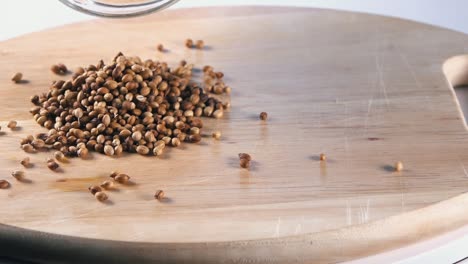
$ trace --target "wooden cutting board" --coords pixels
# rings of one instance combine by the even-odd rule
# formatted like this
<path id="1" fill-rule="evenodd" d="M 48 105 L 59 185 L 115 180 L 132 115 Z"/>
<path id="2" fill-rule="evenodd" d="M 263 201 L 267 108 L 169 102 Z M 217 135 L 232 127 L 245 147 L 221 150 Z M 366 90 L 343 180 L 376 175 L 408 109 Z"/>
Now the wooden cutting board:
<path id="1" fill-rule="evenodd" d="M 91 261 L 198 263 L 311 263 L 344 261 L 408 245 L 468 224 L 468 172 L 468 133 L 452 87 L 466 82 L 467 58 L 448 58 L 465 53 L 468 36 L 448 30 L 397 19 L 363 14 L 300 8 L 246 7 L 225 7 L 173 10 L 130 20 L 100 20 L 70 25 L 28 35 L 0 43 L 0 123 L 3 132 L 0 136 L 0 177 L 13 183 L 10 189 L 0 191 L 0 255 L 46 262 L 74 261 L 80 263 Z M 19 140 L 27 135 L 46 130 L 35 123 L 29 113 L 31 95 L 47 91 L 51 81 L 59 78 L 48 70 L 52 64 L 63 62 L 71 68 L 95 63 L 102 58 L 107 62 L 118 52 L 169 61 L 174 66 L 183 58 L 199 67 L 209 64 L 226 73 L 225 81 L 234 89 L 230 99 L 232 107 L 222 120 L 206 119 L 203 134 L 219 130 L 224 134 L 220 142 L 206 137 L 201 143 L 168 150 L 162 158 L 128 155 L 116 159 L 94 153 L 89 160 L 74 159 L 62 166 L 63 172 L 55 173 L 48 170 L 45 161 L 52 153 L 25 154 L 19 147 Z M 135 184 L 108 193 L 109 203 L 99 203 L 87 191 L 88 185 L 101 183 L 112 170 L 119 170 L 131 176 Z M 21 169 L 20 160 L 27 156 L 31 158 L 34 168 L 24 170 L 28 183 L 17 182 L 10 175 L 12 170 Z M 249 171 L 238 167 L 238 152 L 251 153 L 254 164 Z M 208 46 L 204 51 L 184 48 L 185 38 L 203 39 Z M 20 70 L 29 83 L 13 84 L 9 79 Z M 155 189 L 163 189 L 169 198 L 161 203 L 153 199 Z M 7 120 L 17 119 L 20 129 L 12 131 L 6 128 Z M 400 159 L 406 168 L 400 173 L 392 172 L 392 166 Z M 257 119 L 261 110 L 269 113 L 267 123 Z M 161 42 L 169 51 L 160 54 L 154 47 Z M 326 163 L 318 160 L 320 152 L 328 156 Z"/>

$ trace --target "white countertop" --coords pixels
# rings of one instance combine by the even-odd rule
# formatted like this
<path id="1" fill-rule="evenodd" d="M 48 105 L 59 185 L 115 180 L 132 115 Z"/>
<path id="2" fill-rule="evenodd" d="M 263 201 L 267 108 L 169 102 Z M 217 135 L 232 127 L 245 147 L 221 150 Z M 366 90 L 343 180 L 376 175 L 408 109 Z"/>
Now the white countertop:
<path id="1" fill-rule="evenodd" d="M 399 17 L 440 26 L 468 33 L 468 18 L 464 11 L 468 9 L 468 1 L 456 0 L 395 0 L 391 1 L 377 0 L 292 0 L 289 1 L 271 0 L 248 1 L 232 0 L 216 1 L 212 0 L 182 0 L 170 8 L 179 8 L 199 6 L 232 5 L 271 5 L 317 7 L 364 12 Z M 93 17 L 79 13 L 66 7 L 57 0 L 3 0 L 2 14 L 0 18 L 0 41 L 28 33 L 74 22 L 93 19 Z M 404 250 L 391 257 L 386 256 L 374 257 L 359 261 L 359 263 L 372 263 L 397 262 L 401 264 L 432 263 L 452 263 L 468 257 L 468 252 L 464 246 L 468 244 L 468 227 L 443 236 L 436 242 L 430 240 L 408 250 Z"/>

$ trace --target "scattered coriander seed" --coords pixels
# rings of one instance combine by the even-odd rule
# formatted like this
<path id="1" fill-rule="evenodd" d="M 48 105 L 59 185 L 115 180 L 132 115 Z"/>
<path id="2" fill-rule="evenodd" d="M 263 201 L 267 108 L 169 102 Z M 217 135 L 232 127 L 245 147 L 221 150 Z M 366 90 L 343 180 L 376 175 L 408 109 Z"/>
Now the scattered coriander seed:
<path id="1" fill-rule="evenodd" d="M 56 162 L 52 160 L 53 161 L 48 161 L 47 164 L 47 166 L 50 170 L 55 171 L 59 168 L 59 164 Z"/>
<path id="2" fill-rule="evenodd" d="M 193 44 L 194 46 L 193 41 L 192 39 L 187 39 L 185 43 L 185 46 L 188 48 L 193 48 Z"/>
<path id="3" fill-rule="evenodd" d="M 245 159 L 250 161 L 251 160 L 251 156 L 249 154 L 245 153 L 239 153 L 238 155 L 239 159 Z"/>
<path id="4" fill-rule="evenodd" d="M 89 186 L 88 189 L 91 193 L 93 195 L 94 195 L 98 192 L 101 192 L 102 190 L 100 186 L 93 185 L 95 186 Z"/>
<path id="5" fill-rule="evenodd" d="M 260 119 L 264 121 L 267 120 L 268 114 L 265 112 L 261 112 L 259 116 Z"/>
<path id="6" fill-rule="evenodd" d="M 18 180 L 22 180 L 23 176 L 24 176 L 24 172 L 20 170 L 17 170 L 13 171 L 11 175 L 16 179 Z"/>
<path id="7" fill-rule="evenodd" d="M 17 126 L 17 121 L 13 120 L 11 120 L 10 122 L 9 120 L 7 127 L 11 129 L 15 129 Z"/>
<path id="8" fill-rule="evenodd" d="M 158 44 L 157 46 L 157 50 L 161 52 L 165 51 L 164 50 L 164 46 L 162 44 Z"/>
<path id="9" fill-rule="evenodd" d="M 222 117 L 224 113 L 223 114 L 223 110 L 219 109 L 215 111 L 214 111 L 212 115 L 213 115 L 213 117 L 217 118 L 217 119 Z"/>
<path id="10" fill-rule="evenodd" d="M 58 151 L 54 152 L 54 154 L 55 159 L 57 159 L 59 161 L 65 161 L 66 159 L 65 154 L 64 156 L 63 152 L 59 151 Z"/>
<path id="11" fill-rule="evenodd" d="M 87 148 L 85 147 L 81 147 L 83 148 L 79 148 L 77 151 L 77 154 L 80 158 L 85 159 L 87 158 L 89 152 Z"/>
<path id="12" fill-rule="evenodd" d="M 323 153 L 322 152 L 319 156 L 320 161 L 325 161 L 327 158 L 325 154 Z"/>
<path id="13" fill-rule="evenodd" d="M 16 83 L 17 83 L 21 82 L 23 75 L 22 73 L 18 72 L 19 73 L 15 73 L 12 78 L 11 80 Z"/>
<path id="14" fill-rule="evenodd" d="M 179 139 L 177 138 L 172 138 L 171 143 L 172 146 L 174 147 L 178 147 L 181 143 Z"/>
<path id="15" fill-rule="evenodd" d="M 221 136 L 221 132 L 220 131 L 216 131 L 212 133 L 212 137 L 217 140 L 220 140 Z"/>
<path id="16" fill-rule="evenodd" d="M 109 189 L 113 188 L 114 183 L 111 181 L 105 180 L 107 181 L 105 181 L 100 184 L 100 188 L 101 187 L 105 189 Z"/>
<path id="17" fill-rule="evenodd" d="M 96 192 L 94 195 L 97 200 L 101 202 L 106 201 L 108 198 L 107 194 L 101 191 L 100 192 Z"/>
<path id="18" fill-rule="evenodd" d="M 44 147 L 45 147 L 45 142 L 43 140 L 39 139 L 35 138 L 37 139 L 34 139 L 31 143 L 32 146 L 36 149 L 40 149 Z"/>
<path id="19" fill-rule="evenodd" d="M 154 198 L 158 200 L 160 200 L 164 199 L 165 194 L 163 190 L 157 190 L 155 193 Z"/>
<path id="20" fill-rule="evenodd" d="M 23 144 L 21 147 L 25 152 L 30 153 L 34 152 L 34 147 L 30 144 Z"/>
<path id="21" fill-rule="evenodd" d="M 6 189 L 10 187 L 10 183 L 6 180 L 0 180 L 0 189 Z"/>
<path id="22" fill-rule="evenodd" d="M 403 170 L 404 166 L 403 168 L 403 163 L 400 161 L 398 161 L 395 165 L 395 171 L 399 172 Z"/>
<path id="23" fill-rule="evenodd" d="M 116 176 L 120 174 L 118 171 L 112 171 L 110 175 L 108 176 L 114 179 Z"/>
<path id="24" fill-rule="evenodd" d="M 240 159 L 240 167 L 245 168 L 249 168 L 250 166 L 250 160 L 246 159 Z"/>
<path id="25" fill-rule="evenodd" d="M 199 49 L 203 49 L 204 45 L 204 41 L 202 40 L 197 40 L 196 44 L 196 48 Z"/>
<path id="26" fill-rule="evenodd" d="M 128 182 L 130 178 L 128 175 L 124 174 L 117 174 L 119 175 L 115 176 L 114 180 L 119 183 L 124 184 Z"/>
<path id="27" fill-rule="evenodd" d="M 53 65 L 51 67 L 51 71 L 56 74 L 61 75 L 65 75 L 68 71 L 67 67 L 64 64 L 60 63 L 59 64 Z"/>
<path id="28" fill-rule="evenodd" d="M 20 164 L 25 167 L 30 167 L 31 163 L 30 162 L 30 158 L 28 157 L 23 158 L 20 163 Z"/>

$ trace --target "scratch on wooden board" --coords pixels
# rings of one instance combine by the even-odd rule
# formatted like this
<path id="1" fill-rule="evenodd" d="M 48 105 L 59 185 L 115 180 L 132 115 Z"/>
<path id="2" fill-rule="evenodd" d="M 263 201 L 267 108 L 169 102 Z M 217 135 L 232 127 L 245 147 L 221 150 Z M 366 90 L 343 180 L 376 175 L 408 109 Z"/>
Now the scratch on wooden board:
<path id="1" fill-rule="evenodd" d="M 296 235 L 300 233 L 302 229 L 302 224 L 300 223 L 296 225 L 296 228 L 294 234 Z"/>
<path id="2" fill-rule="evenodd" d="M 367 199 L 367 202 L 365 207 L 364 209 L 361 205 L 360 208 L 360 223 L 365 223 L 369 221 L 369 213 L 370 203 L 370 199 Z"/>
<path id="3" fill-rule="evenodd" d="M 347 225 L 352 225 L 352 213 L 351 208 L 348 200 L 346 203 L 347 207 L 346 205 L 346 211 Z"/>
<path id="4" fill-rule="evenodd" d="M 274 237 L 279 237 L 280 233 L 281 221 L 281 217 L 278 217 L 277 223 L 275 228 L 275 232 L 273 236 Z"/>
<path id="5" fill-rule="evenodd" d="M 385 102 L 387 106 L 389 105 L 389 101 L 387 93 L 386 85 L 384 79 L 382 70 L 382 66 L 380 60 L 380 56 L 378 52 L 375 57 L 375 63 L 379 81 L 379 85 L 381 88 L 384 96 Z"/>
<path id="6" fill-rule="evenodd" d="M 368 100 L 368 104 L 366 116 L 364 125 L 365 129 L 365 133 L 367 133 L 368 128 L 368 124 L 370 115 L 373 102 L 373 98 L 372 97 Z"/>
<path id="7" fill-rule="evenodd" d="M 465 175 L 465 177 L 468 177 L 468 173 L 464 165 L 461 161 L 460 159 L 459 162 Z"/>

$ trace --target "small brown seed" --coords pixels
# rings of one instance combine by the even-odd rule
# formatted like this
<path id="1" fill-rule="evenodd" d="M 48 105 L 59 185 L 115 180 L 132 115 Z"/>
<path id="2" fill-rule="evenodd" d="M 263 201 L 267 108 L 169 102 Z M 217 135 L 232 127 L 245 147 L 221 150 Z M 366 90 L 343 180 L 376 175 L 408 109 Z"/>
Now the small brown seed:
<path id="1" fill-rule="evenodd" d="M 10 187 L 10 183 L 6 180 L 0 180 L 0 189 L 6 189 Z"/>
<path id="2" fill-rule="evenodd" d="M 56 162 L 52 160 L 53 161 L 49 161 L 48 160 L 47 165 L 49 169 L 54 171 L 58 169 L 59 168 L 59 164 Z"/>
<path id="3" fill-rule="evenodd" d="M 20 164 L 25 167 L 30 167 L 31 163 L 30 164 L 30 159 L 29 157 L 25 157 L 25 158 L 21 160 Z"/>
<path id="4" fill-rule="evenodd" d="M 224 113 L 223 114 L 223 110 L 217 109 L 219 110 L 214 111 L 212 115 L 214 115 L 212 116 L 216 118 L 220 118 L 222 117 Z"/>
<path id="5" fill-rule="evenodd" d="M 16 179 L 21 181 L 22 180 L 24 176 L 24 172 L 19 170 L 16 170 L 12 172 L 12 176 Z"/>
<path id="6" fill-rule="evenodd" d="M 266 112 L 261 112 L 259 116 L 260 119 L 265 121 L 267 119 L 268 115 Z"/>
<path id="7" fill-rule="evenodd" d="M 246 159 L 240 159 L 240 167 L 245 168 L 249 168 L 250 166 L 250 160 Z"/>
<path id="8" fill-rule="evenodd" d="M 11 120 L 10 122 L 9 120 L 7 127 L 11 129 L 15 129 L 17 126 L 17 121 Z"/>
<path id="9" fill-rule="evenodd" d="M 181 143 L 179 139 L 177 138 L 172 138 L 171 143 L 172 146 L 174 147 L 178 147 Z"/>
<path id="10" fill-rule="evenodd" d="M 149 149 L 148 147 L 143 145 L 139 145 L 136 149 L 137 153 L 141 155 L 147 155 L 149 153 Z"/>
<path id="11" fill-rule="evenodd" d="M 16 83 L 17 83 L 21 82 L 23 75 L 23 74 L 19 72 L 15 74 L 14 74 L 11 80 Z"/>
<path id="12" fill-rule="evenodd" d="M 164 50 L 164 46 L 162 44 L 158 44 L 157 46 L 157 50 L 161 52 L 165 51 Z"/>
<path id="13" fill-rule="evenodd" d="M 191 39 L 187 39 L 185 43 L 185 46 L 188 48 L 193 48 L 193 40 Z"/>
<path id="14" fill-rule="evenodd" d="M 62 75 L 66 74 L 68 70 L 66 66 L 64 64 L 58 63 L 60 64 L 52 65 L 51 67 L 51 71 L 56 74 L 61 75 Z"/>
<path id="15" fill-rule="evenodd" d="M 399 172 L 403 170 L 404 169 L 403 164 L 401 161 L 398 161 L 395 165 L 395 171 Z"/>
<path id="16" fill-rule="evenodd" d="M 98 192 L 101 192 L 102 190 L 100 186 L 92 185 L 94 186 L 89 186 L 88 189 L 91 193 L 93 195 L 94 195 Z"/>
<path id="17" fill-rule="evenodd" d="M 94 194 L 95 198 L 99 201 L 102 202 L 107 200 L 108 198 L 107 194 L 106 194 L 103 192 L 98 192 Z"/>
<path id="18" fill-rule="evenodd" d="M 251 156 L 249 154 L 245 153 L 239 153 L 238 155 L 239 159 L 245 159 L 249 161 L 251 160 Z"/>
<path id="19" fill-rule="evenodd" d="M 31 143 L 31 144 L 35 149 L 39 149 L 45 147 L 45 142 L 43 140 L 39 139 L 34 139 Z"/>
<path id="20" fill-rule="evenodd" d="M 117 174 L 119 175 L 115 176 L 114 180 L 119 183 L 124 184 L 129 182 L 130 178 L 128 175 L 124 174 Z"/>
<path id="21" fill-rule="evenodd" d="M 116 176 L 120 174 L 118 171 L 112 171 L 109 176 L 110 177 L 114 179 Z"/>
<path id="22" fill-rule="evenodd" d="M 113 188 L 114 184 L 112 181 L 107 181 L 109 180 L 102 182 L 100 186 L 101 187 L 105 189 L 109 189 Z"/>
<path id="23" fill-rule="evenodd" d="M 59 151 L 58 151 L 54 152 L 54 154 L 55 159 L 57 159 L 59 161 L 64 161 L 66 159 L 64 154 L 62 153 L 64 152 Z"/>
<path id="24" fill-rule="evenodd" d="M 21 147 L 25 152 L 30 153 L 34 152 L 34 147 L 30 144 L 23 144 Z"/>
<path id="25" fill-rule="evenodd" d="M 89 152 L 87 148 L 83 147 L 81 149 L 80 147 L 77 151 L 77 154 L 80 158 L 85 159 L 88 155 Z"/>
<path id="26" fill-rule="evenodd" d="M 105 145 L 104 148 L 104 154 L 108 156 L 113 156 L 115 152 L 113 147 L 110 145 Z"/>
<path id="27" fill-rule="evenodd" d="M 204 45 L 204 41 L 202 40 L 197 40 L 196 44 L 196 48 L 199 49 L 203 49 Z"/>
<path id="28" fill-rule="evenodd" d="M 216 131 L 212 133 L 212 137 L 217 140 L 220 140 L 221 136 L 221 132 L 220 131 Z"/>
<path id="29" fill-rule="evenodd" d="M 164 199 L 165 195 L 165 194 L 163 190 L 157 190 L 155 193 L 154 198 L 158 200 L 160 200 Z"/>

